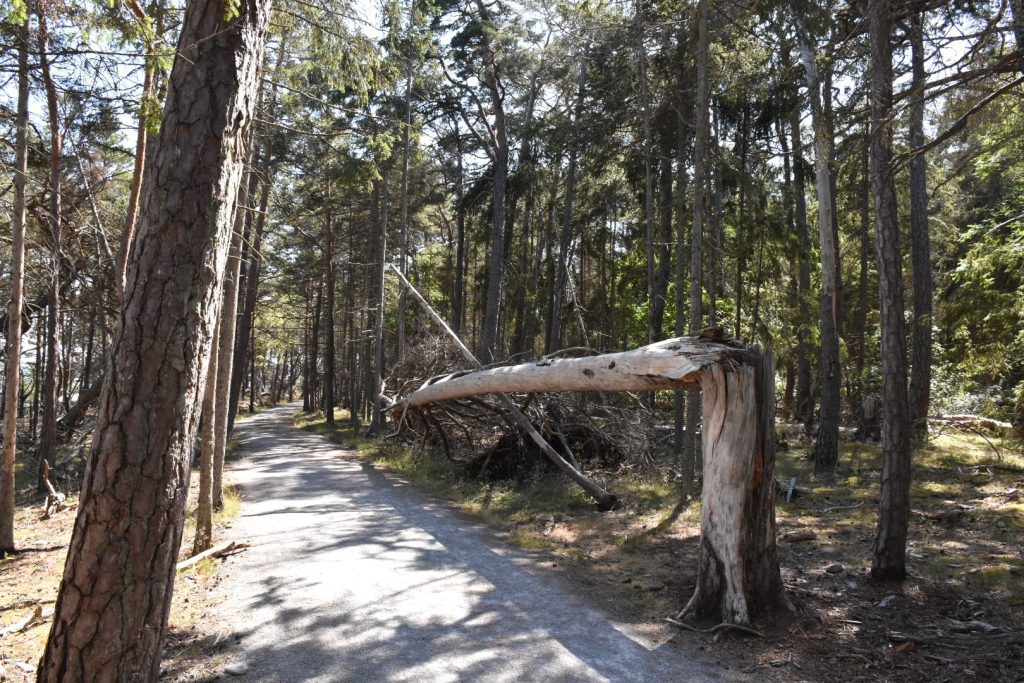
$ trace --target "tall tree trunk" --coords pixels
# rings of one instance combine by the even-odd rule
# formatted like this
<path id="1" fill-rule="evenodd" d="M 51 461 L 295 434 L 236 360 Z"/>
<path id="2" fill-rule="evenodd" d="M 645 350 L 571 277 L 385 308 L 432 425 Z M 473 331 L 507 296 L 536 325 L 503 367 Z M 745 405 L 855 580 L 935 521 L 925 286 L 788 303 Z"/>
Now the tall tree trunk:
<path id="1" fill-rule="evenodd" d="M 453 329 L 457 334 L 461 334 L 465 315 L 465 305 L 466 297 L 465 293 L 466 255 L 466 242 L 464 196 L 463 146 L 459 120 L 456 116 L 454 120 L 454 126 L 456 142 L 456 162 L 457 166 L 456 187 L 456 256 L 454 284 L 454 290 L 452 300 L 452 313 Z"/>
<path id="2" fill-rule="evenodd" d="M 675 281 L 676 291 L 674 333 L 678 338 L 687 332 L 687 231 L 690 226 L 686 219 L 687 170 L 686 153 L 689 143 L 686 111 L 688 100 L 686 94 L 687 72 L 680 66 L 677 80 L 676 153 L 676 190 Z M 684 441 L 686 437 L 685 420 L 685 393 L 677 390 L 673 394 L 673 419 L 674 433 L 673 446 L 676 463 L 682 475 L 683 494 L 689 495 L 694 472 L 693 459 L 685 457 Z M 687 46 L 684 30 L 680 28 L 678 38 L 678 52 L 681 66 L 684 62 L 685 51 Z M 612 233 L 612 253 L 614 253 L 614 233 Z M 613 322 L 609 314 L 609 325 Z"/>
<path id="3" fill-rule="evenodd" d="M 925 156 L 919 153 L 911 159 L 909 167 L 910 193 L 910 218 L 913 285 L 913 327 L 910 390 L 910 416 L 914 431 L 919 438 L 927 437 L 927 420 L 930 404 L 930 391 L 932 356 L 932 327 L 933 291 L 928 212 L 928 199 Z M 924 128 L 924 88 L 926 80 L 924 42 L 924 13 L 915 13 L 910 18 L 910 39 L 912 51 L 912 98 L 910 108 L 910 149 L 916 149 L 925 145 Z"/>
<path id="4" fill-rule="evenodd" d="M 158 72 L 158 59 L 156 54 L 161 47 L 147 36 L 145 48 L 147 52 L 145 59 L 143 88 L 141 92 L 134 163 L 128 201 L 115 268 L 115 288 L 118 301 L 123 301 L 126 270 L 137 225 L 139 198 L 142 187 L 152 116 L 157 100 L 157 84 L 167 75 L 161 68 Z M 162 0 L 152 4 L 152 35 L 159 37 L 163 28 L 164 8 Z M 145 23 L 149 20 L 138 3 L 133 1 L 128 4 L 140 21 Z"/>
<path id="5" fill-rule="evenodd" d="M 653 317 L 655 340 L 664 339 L 664 321 L 667 302 L 668 285 L 671 277 L 671 261 L 672 253 L 670 246 L 674 239 L 672 222 L 675 205 L 673 190 L 672 146 L 670 142 L 670 134 L 667 129 L 662 136 L 661 148 L 662 152 L 661 165 L 659 176 L 658 207 L 659 229 L 655 251 L 657 258 L 657 270 L 655 276 Z"/>
<path id="6" fill-rule="evenodd" d="M 722 247 L 724 243 L 723 228 L 723 201 L 725 194 L 723 187 L 724 164 L 720 156 L 719 132 L 721 127 L 721 115 L 716 106 L 710 105 L 714 117 L 710 131 L 710 142 L 705 154 L 711 194 L 705 201 L 709 203 L 705 210 L 706 220 L 709 228 L 706 241 L 707 257 L 707 268 L 708 324 L 714 326 L 718 324 L 718 300 L 723 291 L 723 265 L 724 257 Z"/>
<path id="7" fill-rule="evenodd" d="M 18 32 L 18 95 L 16 116 L 15 167 L 14 184 L 15 192 L 12 221 L 11 294 L 7 317 L 6 380 L 4 404 L 3 457 L 0 473 L 0 556 L 15 550 L 14 529 L 15 465 L 19 405 L 22 316 L 24 301 L 26 190 L 28 149 L 29 101 L 28 57 L 29 49 L 29 19 L 27 15 Z"/>
<path id="8" fill-rule="evenodd" d="M 812 323 L 809 303 L 810 291 L 810 269 L 811 247 L 807 216 L 806 193 L 803 152 L 799 109 L 794 108 L 791 118 L 791 133 L 793 144 L 794 218 L 798 243 L 797 257 L 798 261 L 797 291 L 798 307 L 796 396 L 797 414 L 805 426 L 805 433 L 811 434 L 814 411 L 814 401 L 811 394 L 812 374 L 808 336 Z"/>
<path id="9" fill-rule="evenodd" d="M 505 258 L 503 251 L 505 219 L 505 199 L 508 175 L 509 153 L 503 90 L 497 69 L 492 59 L 492 66 L 481 77 L 490 94 L 493 110 L 493 158 L 492 223 L 484 318 L 480 341 L 485 363 L 495 362 L 499 353 L 497 332 L 501 306 Z M 482 0 L 478 0 L 478 6 L 483 7 Z"/>
<path id="10" fill-rule="evenodd" d="M 551 318 L 551 347 L 545 350 L 551 352 L 561 347 L 563 340 L 564 301 L 568 288 L 569 253 L 573 238 L 573 216 L 579 149 L 581 142 L 579 135 L 573 134 L 570 141 L 569 163 L 565 183 L 565 199 L 563 211 L 561 234 L 559 244 L 557 280 L 554 286 L 554 303 Z M 573 118 L 578 126 L 582 112 L 587 75 L 587 64 L 585 55 L 581 60 L 577 81 L 577 91 L 574 107 Z"/>
<path id="11" fill-rule="evenodd" d="M 747 241 L 751 238 L 746 234 L 747 210 L 747 161 L 749 146 L 749 134 L 748 129 L 749 107 L 744 103 L 739 132 L 740 168 L 738 212 L 737 223 L 737 261 L 735 295 L 736 307 L 735 329 L 734 336 L 737 340 L 742 338 L 742 312 L 744 281 L 744 274 L 747 266 L 746 261 L 748 249 Z"/>
<path id="12" fill-rule="evenodd" d="M 400 212 L 401 228 L 399 263 L 402 273 L 406 275 L 408 267 L 409 239 L 409 190 L 410 132 L 412 125 L 412 88 L 414 67 L 412 57 L 407 60 L 404 102 L 405 108 L 405 120 L 403 128 L 402 145 L 403 150 L 401 180 Z M 397 363 L 401 364 L 405 360 L 406 342 L 406 295 L 403 288 L 399 294 L 397 314 Z M 414 23 L 415 3 L 410 1 L 409 28 L 411 32 Z"/>
<path id="13" fill-rule="evenodd" d="M 60 308 L 61 266 L 62 252 L 61 197 L 63 177 L 61 159 L 63 141 L 60 126 L 56 88 L 51 75 L 48 53 L 49 38 L 45 8 L 39 7 L 40 64 L 46 95 L 50 139 L 50 164 L 47 243 L 49 259 L 46 330 L 47 334 L 46 362 L 42 393 L 42 410 L 39 455 L 40 460 L 37 487 L 40 493 L 47 493 L 44 470 L 46 462 L 51 466 L 55 465 L 57 438 L 56 421 L 61 342 L 60 325 L 61 315 Z"/>
<path id="14" fill-rule="evenodd" d="M 253 343 L 251 337 L 254 326 L 262 259 L 261 249 L 271 188 L 273 183 L 273 132 L 269 126 L 264 126 L 264 137 L 260 158 L 260 166 L 256 174 L 252 174 L 253 182 L 258 177 L 261 181 L 259 208 L 248 239 L 244 241 L 244 246 L 249 255 L 248 263 L 244 265 L 244 298 L 239 292 L 241 312 L 236 326 L 230 389 L 229 412 L 227 422 L 228 436 L 232 433 L 246 368 L 251 367 L 254 360 L 248 355 Z M 283 66 L 288 38 L 287 34 L 280 37 L 274 69 L 275 78 Z M 277 104 L 277 84 L 271 86 L 266 99 L 268 109 L 267 120 L 275 120 Z M 254 387 L 250 387 L 250 409 L 254 401 Z M 254 187 L 250 183 L 248 199 L 254 194 Z M 261 2 L 270 0 L 255 0 Z"/>
<path id="15" fill-rule="evenodd" d="M 897 201 L 892 160 L 892 86 L 891 7 L 888 0 L 869 0 L 868 7 L 871 59 L 872 155 L 879 281 L 883 391 L 882 470 L 878 525 L 871 573 L 875 579 L 902 579 L 906 576 L 905 555 L 909 516 L 910 474 L 910 432 L 906 369 L 902 259 L 897 218 Z"/>
<path id="16" fill-rule="evenodd" d="M 835 241 L 829 135 L 827 122 L 821 98 L 821 89 L 815 56 L 798 11 L 793 12 L 797 22 L 801 56 L 811 108 L 814 137 L 816 184 L 819 219 L 818 223 L 822 278 L 820 317 L 821 355 L 820 381 L 821 393 L 818 433 L 813 455 L 815 471 L 821 473 L 832 473 L 838 461 L 838 433 L 840 413 L 840 395 L 841 381 L 839 364 L 838 309 L 838 264 L 836 260 L 837 249 Z"/>
<path id="17" fill-rule="evenodd" d="M 382 391 L 384 360 L 383 328 L 384 324 L 386 262 L 389 204 L 388 181 L 389 173 L 386 169 L 379 184 L 380 190 L 380 205 L 376 225 L 377 230 L 372 245 L 372 257 L 370 261 L 377 269 L 374 276 L 373 299 L 369 302 L 373 309 L 373 329 L 371 343 L 371 353 L 367 357 L 368 378 L 367 387 L 367 398 L 370 410 L 370 419 L 367 431 L 368 435 L 379 435 L 383 429 L 383 418 L 380 398 Z"/>
<path id="18" fill-rule="evenodd" d="M 325 299 L 324 318 L 325 340 L 324 400 L 323 409 L 327 426 L 332 428 L 335 424 L 334 410 L 335 406 L 335 323 L 334 319 L 336 278 L 334 255 L 334 244 L 333 221 L 331 203 L 331 188 L 329 183 L 325 192 L 326 215 L 324 229 L 324 245 Z"/>
<path id="19" fill-rule="evenodd" d="M 855 408 L 861 424 L 862 435 L 866 434 L 866 426 L 863 408 L 864 392 L 864 374 L 867 330 L 869 261 L 871 249 L 870 214 L 871 190 L 870 163 L 871 124 L 866 122 L 861 162 L 860 215 L 860 248 L 857 315 L 855 321 L 856 345 L 856 403 Z"/>
<path id="20" fill-rule="evenodd" d="M 143 189 L 137 242 L 129 265 L 119 333 L 113 347 L 77 515 L 47 647 L 39 666 L 38 681 L 101 680 L 154 680 L 158 677 L 183 523 L 191 449 L 197 426 L 201 380 L 209 364 L 217 292 L 227 258 L 232 218 L 245 155 L 244 139 L 255 110 L 260 64 L 269 17 L 269 2 L 250 0 L 240 3 L 238 17 L 226 23 L 223 2 L 195 0 L 186 7 L 160 133 Z"/>
<path id="21" fill-rule="evenodd" d="M 689 330 L 692 335 L 698 333 L 702 326 L 702 263 L 703 233 L 707 199 L 708 173 L 707 150 L 710 133 L 709 113 L 710 107 L 710 86 L 708 72 L 709 33 L 708 26 L 709 0 L 699 0 L 697 7 L 697 48 L 695 57 L 696 71 L 696 92 L 694 112 L 695 127 L 694 150 L 694 181 L 690 276 L 690 305 Z M 686 406 L 687 436 L 684 450 L 686 459 L 696 465 L 696 433 L 701 408 L 699 395 L 691 393 Z"/>
<path id="22" fill-rule="evenodd" d="M 223 508 L 223 471 L 227 448 L 229 415 L 234 412 L 235 406 L 230 405 L 230 388 L 234 358 L 234 342 L 236 329 L 241 261 L 240 256 L 243 226 L 247 219 L 248 207 L 248 180 L 244 175 L 239 188 L 239 195 L 234 220 L 223 289 L 223 301 L 220 314 L 217 363 L 214 452 L 212 479 L 212 502 L 214 510 Z"/>
<path id="23" fill-rule="evenodd" d="M 647 54 L 645 42 L 645 31 L 643 15 L 643 2 L 637 0 L 635 7 L 635 19 L 640 92 L 641 100 L 642 138 L 644 169 L 644 214 L 647 281 L 648 327 L 647 343 L 656 342 L 655 299 L 656 258 L 655 253 L 654 202 L 651 115 L 651 109 L 647 67 Z M 654 394 L 649 393 L 646 400 L 653 406 Z"/>
<path id="24" fill-rule="evenodd" d="M 206 375 L 200 415 L 200 476 L 196 515 L 196 528 L 192 551 L 193 555 L 203 552 L 211 546 L 212 538 L 213 492 L 212 488 L 216 427 L 216 404 L 219 351 L 218 347 L 220 318 L 219 313 L 215 312 L 218 321 L 214 326 L 214 332 L 212 336 L 209 365 Z"/>

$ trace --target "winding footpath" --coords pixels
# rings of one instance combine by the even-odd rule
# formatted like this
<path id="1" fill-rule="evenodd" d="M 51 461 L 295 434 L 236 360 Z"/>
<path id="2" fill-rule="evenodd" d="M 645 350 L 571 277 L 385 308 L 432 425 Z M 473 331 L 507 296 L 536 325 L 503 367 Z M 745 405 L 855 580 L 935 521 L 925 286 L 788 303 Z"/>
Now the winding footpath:
<path id="1" fill-rule="evenodd" d="M 532 571 L 531 560 L 493 533 L 408 485 L 361 462 L 352 452 L 291 425 L 296 405 L 275 408 L 239 422 L 236 432 L 243 458 L 232 467 L 232 482 L 243 487 L 243 509 L 230 532 L 232 539 L 252 543 L 252 547 L 226 561 L 225 612 L 242 638 L 237 658 L 248 667 L 247 681 L 674 681 L 730 680 L 735 674 L 693 661 L 672 645 L 657 646 L 595 609 L 557 578 Z"/>

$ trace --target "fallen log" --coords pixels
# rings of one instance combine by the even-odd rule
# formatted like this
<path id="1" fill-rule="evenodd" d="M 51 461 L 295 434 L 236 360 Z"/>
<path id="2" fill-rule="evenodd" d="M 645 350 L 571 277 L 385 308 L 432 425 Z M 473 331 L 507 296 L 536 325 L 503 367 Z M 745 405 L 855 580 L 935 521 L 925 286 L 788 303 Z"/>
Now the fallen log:
<path id="1" fill-rule="evenodd" d="M 1010 433 L 1013 429 L 1013 425 L 1010 423 L 975 415 L 963 414 L 955 414 L 951 415 L 927 417 L 928 421 L 940 424 L 947 424 L 978 429 L 983 429 L 999 433 Z"/>
<path id="2" fill-rule="evenodd" d="M 602 511 L 616 508 L 619 502 L 617 496 L 607 491 L 592 481 L 565 459 L 548 443 L 522 411 L 506 394 L 498 392 L 489 392 L 499 394 L 502 406 L 518 425 L 556 466 L 595 499 Z M 452 340 L 466 359 L 480 371 L 482 365 L 419 292 L 392 263 L 391 268 L 403 284 L 418 301 L 432 318 Z M 388 406 L 385 410 L 401 408 L 403 412 L 408 409 L 409 405 L 400 401 Z"/>
<path id="3" fill-rule="evenodd" d="M 679 389 L 698 389 L 701 375 L 714 366 L 744 358 L 749 361 L 752 357 L 748 349 L 711 331 L 706 337 L 681 337 L 660 342 L 629 351 L 578 358 L 548 358 L 541 361 L 468 373 L 460 372 L 435 378 L 406 397 L 394 403 L 388 410 L 401 409 L 484 394 L 580 391 L 649 391 Z"/>

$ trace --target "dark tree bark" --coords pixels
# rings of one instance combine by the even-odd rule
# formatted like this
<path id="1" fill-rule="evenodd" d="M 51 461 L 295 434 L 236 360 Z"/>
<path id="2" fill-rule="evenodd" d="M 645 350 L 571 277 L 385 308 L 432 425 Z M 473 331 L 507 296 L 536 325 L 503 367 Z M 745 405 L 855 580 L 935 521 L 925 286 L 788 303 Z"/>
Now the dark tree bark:
<path id="1" fill-rule="evenodd" d="M 324 319 L 325 339 L 324 400 L 323 407 L 327 426 L 331 427 L 335 425 L 334 409 L 335 405 L 335 326 L 334 322 L 335 304 L 336 275 L 334 257 L 334 242 L 333 219 L 331 205 L 331 189 L 329 184 L 325 194 L 326 216 L 324 226 L 324 264 L 325 298 Z"/>
<path id="2" fill-rule="evenodd" d="M 466 232 L 465 211 L 463 204 L 465 199 L 464 191 L 463 147 L 459 119 L 454 117 L 454 129 L 456 144 L 456 162 L 457 166 L 456 185 L 456 254 L 454 288 L 452 300 L 452 312 L 453 330 L 457 333 L 461 333 L 465 315 Z"/>
<path id="3" fill-rule="evenodd" d="M 568 285 L 569 262 L 569 253 L 574 235 L 573 226 L 573 216 L 579 149 L 581 142 L 580 135 L 573 134 L 570 143 L 569 163 L 565 183 L 565 196 L 558 256 L 557 280 L 554 284 L 553 307 L 551 315 L 550 343 L 544 352 L 549 353 L 561 347 L 563 340 L 564 301 Z M 587 74 L 586 58 L 582 58 L 577 80 L 577 90 L 573 116 L 578 126 L 582 112 Z"/>
<path id="4" fill-rule="evenodd" d="M 29 109 L 29 20 L 27 16 L 18 33 L 18 95 L 16 116 L 15 167 L 14 186 L 15 192 L 12 221 L 11 294 L 7 317 L 6 378 L 4 409 L 2 468 L 0 472 L 0 557 L 15 550 L 14 529 L 15 465 L 19 404 L 22 321 L 21 313 L 24 303 L 25 239 Z"/>
<path id="5" fill-rule="evenodd" d="M 694 168 L 693 217 L 692 224 L 689 301 L 690 305 L 689 330 L 692 335 L 698 333 L 702 326 L 702 267 L 704 223 L 707 203 L 708 169 L 707 149 L 710 135 L 709 111 L 710 107 L 710 86 L 708 74 L 709 33 L 708 26 L 709 0 L 699 0 L 696 11 L 697 45 L 695 59 L 696 81 L 696 91 L 694 107 L 695 132 L 694 143 Z M 700 397 L 691 392 L 686 405 L 686 436 L 684 448 L 684 458 L 697 467 L 696 433 L 701 409 Z"/>
<path id="6" fill-rule="evenodd" d="M 63 136 L 60 127 L 56 88 L 51 75 L 48 53 L 49 39 L 45 8 L 39 7 L 39 24 L 40 63 L 46 97 L 50 138 L 50 168 L 46 241 L 49 254 L 46 329 L 46 358 L 41 398 L 42 402 L 39 450 L 39 467 L 37 487 L 40 493 L 48 492 L 44 472 L 45 464 L 55 465 L 57 438 L 57 400 L 59 376 L 61 340 L 60 320 L 62 253 L 62 196 L 63 171 L 61 160 Z"/>
<path id="7" fill-rule="evenodd" d="M 798 245 L 798 266 L 797 289 L 798 308 L 796 396 L 797 414 L 804 423 L 806 433 L 810 434 L 813 420 L 814 402 L 811 392 L 812 374 L 808 334 L 812 324 L 809 304 L 810 290 L 810 262 L 811 246 L 808 225 L 803 150 L 800 125 L 799 110 L 794 108 L 790 123 L 793 146 L 794 216 Z"/>
<path id="8" fill-rule="evenodd" d="M 905 556 L 909 514 L 910 474 L 910 438 L 909 405 L 907 390 L 902 263 L 897 217 L 897 201 L 892 160 L 892 82 L 893 78 L 891 37 L 892 9 L 889 0 L 869 0 L 868 10 L 871 62 L 872 155 L 880 308 L 883 387 L 882 473 L 878 523 L 871 574 L 876 579 L 902 579 L 906 576 Z"/>
<path id="9" fill-rule="evenodd" d="M 266 211 L 269 204 L 270 180 L 270 144 L 268 140 L 264 146 L 263 164 L 259 175 L 264 179 L 261 185 L 259 209 L 250 232 L 248 252 L 248 263 L 243 266 L 245 270 L 243 296 L 240 300 L 240 311 L 236 325 L 236 334 L 229 405 L 228 434 L 231 434 L 240 399 L 243 380 L 247 369 L 250 369 L 253 361 L 250 354 L 253 340 L 252 335 L 259 290 L 259 281 L 262 264 L 261 248 L 266 222 Z M 250 386 L 250 404 L 253 403 L 254 386 Z"/>
<path id="10" fill-rule="evenodd" d="M 913 314 L 910 394 L 911 418 L 915 435 L 923 440 L 927 435 L 927 420 L 930 404 L 930 391 L 932 356 L 932 328 L 933 290 L 928 211 L 928 198 L 925 154 L 912 156 L 909 167 L 911 249 L 913 282 Z M 924 14 L 917 13 L 910 17 L 910 33 L 913 95 L 910 107 L 910 149 L 924 147 L 924 88 L 926 80 L 924 42 Z"/>
<path id="11" fill-rule="evenodd" d="M 749 106 L 744 105 L 740 125 L 738 147 L 740 151 L 740 169 L 738 211 L 736 231 L 737 261 L 735 291 L 736 312 L 734 337 L 741 340 L 744 274 L 747 267 L 748 241 L 750 237 L 746 233 L 747 211 L 747 161 L 749 146 L 749 133 L 748 128 Z"/>
<path id="12" fill-rule="evenodd" d="M 245 132 L 253 117 L 270 2 L 241 1 L 237 18 L 226 22 L 223 2 L 195 0 L 186 6 L 162 124 L 142 193 L 139 228 L 129 265 L 119 331 L 111 353 L 94 438 L 49 639 L 37 673 L 39 681 L 157 680 L 172 593 L 176 555 L 180 545 L 192 445 L 197 426 L 201 381 L 209 362 L 216 307 L 215 298 L 226 263 L 233 211 L 245 156 Z"/>
<path id="13" fill-rule="evenodd" d="M 860 217 L 860 247 L 857 314 L 855 320 L 856 350 L 855 407 L 863 431 L 866 426 L 863 413 L 864 385 L 864 375 L 867 329 L 869 261 L 871 250 L 870 212 L 871 192 L 870 165 L 870 145 L 871 131 L 870 124 L 866 122 L 861 162 Z"/>

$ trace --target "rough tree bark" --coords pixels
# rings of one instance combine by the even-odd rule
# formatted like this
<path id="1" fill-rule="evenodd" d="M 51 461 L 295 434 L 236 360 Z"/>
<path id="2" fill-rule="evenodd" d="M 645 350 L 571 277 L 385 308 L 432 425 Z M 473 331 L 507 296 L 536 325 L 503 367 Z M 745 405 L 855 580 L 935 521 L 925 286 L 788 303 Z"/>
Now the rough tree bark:
<path id="1" fill-rule="evenodd" d="M 480 345 L 486 362 L 495 362 L 498 352 L 498 328 L 501 306 L 505 261 L 503 232 L 505 225 L 505 201 L 509 164 L 509 151 L 505 107 L 505 89 L 502 81 L 496 52 L 492 47 L 489 32 L 483 31 L 482 36 L 485 49 L 490 53 L 489 64 L 480 75 L 481 82 L 488 91 L 493 109 L 493 132 L 489 141 L 493 164 L 492 207 L 492 226 L 483 327 L 481 331 Z M 489 20 L 490 12 L 483 0 L 476 0 L 481 20 Z"/>
<path id="2" fill-rule="evenodd" d="M 331 204 L 331 188 L 328 182 L 325 195 L 326 213 L 324 228 L 324 250 L 325 294 L 324 323 L 325 336 L 324 399 L 323 408 L 327 427 L 335 426 L 335 372 L 336 368 L 335 357 L 335 308 L 336 274 L 334 254 L 334 245 L 333 218 Z"/>
<path id="3" fill-rule="evenodd" d="M 799 112 L 795 107 L 791 117 L 791 133 L 793 144 L 794 219 L 799 247 L 798 252 L 798 278 L 797 285 L 798 307 L 796 396 L 797 414 L 804 424 L 806 433 L 810 434 L 812 426 L 814 409 L 814 401 L 811 395 L 812 374 L 808 336 L 812 323 L 809 303 L 810 287 L 810 239 L 808 230 L 803 148 Z"/>
<path id="4" fill-rule="evenodd" d="M 254 114 L 261 59 L 269 17 L 270 1 L 243 0 L 234 19 L 227 21 L 223 1 L 195 0 L 186 6 L 161 127 L 143 189 L 138 232 L 129 265 L 119 331 L 112 348 L 94 438 L 49 639 L 37 673 L 39 681 L 100 680 L 157 680 L 172 593 L 175 561 L 181 539 L 192 442 L 196 432 L 201 380 L 208 366 L 216 308 L 215 297 L 226 264 L 232 218 L 245 155 L 244 137 Z"/>
<path id="5" fill-rule="evenodd" d="M 928 211 L 928 196 L 925 154 L 914 155 L 909 163 L 911 248 L 913 287 L 913 310 L 910 394 L 911 419 L 914 433 L 920 438 L 927 437 L 927 418 L 929 410 L 932 357 L 932 302 L 933 290 Z M 926 82 L 924 40 L 924 13 L 918 12 L 909 17 L 913 95 L 910 107 L 910 149 L 916 149 L 925 146 L 924 115 L 925 111 L 924 88 Z"/>
<path id="6" fill-rule="evenodd" d="M 755 345 L 740 362 L 713 364 L 700 374 L 704 414 L 703 448 L 704 474 L 700 541 L 695 593 L 679 615 L 707 616 L 728 623 L 747 623 L 755 616 L 790 607 L 783 586 L 777 558 L 774 502 L 775 422 L 774 361 L 770 349 L 762 354 Z"/>
<path id="7" fill-rule="evenodd" d="M 57 400 L 60 360 L 60 322 L 62 226 L 61 190 L 63 179 L 61 158 L 63 141 L 60 127 L 57 94 L 50 70 L 48 53 L 49 39 L 45 6 L 38 6 L 39 27 L 40 63 L 46 98 L 50 138 L 50 165 L 49 194 L 46 241 L 49 254 L 46 330 L 46 353 L 42 392 L 42 405 L 39 447 L 39 466 L 37 488 L 40 493 L 46 493 L 48 489 L 45 483 L 44 470 L 45 462 L 55 466 L 57 439 Z"/>
<path id="8" fill-rule="evenodd" d="M 708 171 L 708 155 L 707 150 L 710 133 L 709 111 L 710 103 L 710 87 L 708 73 L 709 34 L 708 27 L 708 0 L 700 0 L 697 7 L 697 51 L 695 56 L 696 88 L 694 111 L 695 128 L 694 147 L 694 184 L 690 274 L 690 299 L 689 332 L 694 335 L 702 328 L 702 275 L 703 235 L 707 203 Z M 686 413 L 686 435 L 684 451 L 687 471 L 692 467 L 696 470 L 696 434 L 701 404 L 698 396 L 691 394 L 687 400 Z"/>
<path id="9" fill-rule="evenodd" d="M 704 469 L 702 528 L 696 591 L 682 614 L 709 616 L 731 623 L 747 623 L 754 616 L 788 604 L 781 580 L 775 545 L 774 484 L 774 366 L 771 351 L 762 353 L 758 347 L 746 347 L 727 338 L 718 327 L 695 335 L 663 341 L 630 351 L 581 358 L 556 359 L 447 376 L 433 380 L 394 404 L 393 410 L 484 394 L 578 391 L 647 391 L 701 387 L 703 394 L 704 433 L 702 442 Z"/>
<path id="10" fill-rule="evenodd" d="M 897 201 L 892 160 L 892 85 L 893 79 L 891 38 L 892 10 L 889 0 L 869 0 L 868 14 L 871 54 L 872 162 L 880 304 L 881 348 L 883 383 L 882 475 L 878 523 L 871 574 L 875 579 L 903 579 L 906 574 L 905 552 L 909 518 L 910 470 L 910 441 L 909 404 L 907 390 L 902 264 L 897 215 Z"/>
<path id="11" fill-rule="evenodd" d="M 15 550 L 14 532 L 15 466 L 19 402 L 22 319 L 21 313 L 24 303 L 24 274 L 26 203 L 26 182 L 28 151 L 28 115 L 29 95 L 28 64 L 29 20 L 27 16 L 19 30 L 18 43 L 18 96 L 16 116 L 15 192 L 12 221 L 11 292 L 7 321 L 7 358 L 3 437 L 3 458 L 0 473 L 0 556 Z"/>

